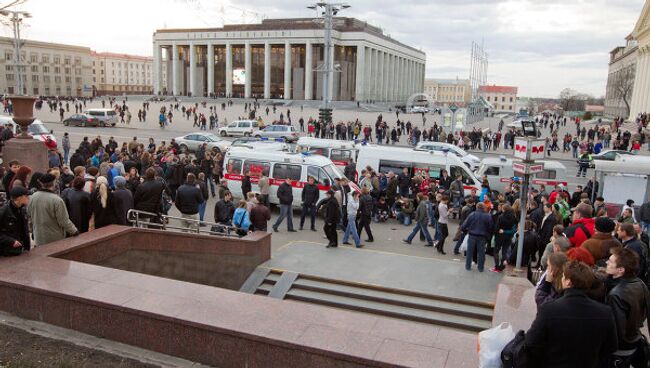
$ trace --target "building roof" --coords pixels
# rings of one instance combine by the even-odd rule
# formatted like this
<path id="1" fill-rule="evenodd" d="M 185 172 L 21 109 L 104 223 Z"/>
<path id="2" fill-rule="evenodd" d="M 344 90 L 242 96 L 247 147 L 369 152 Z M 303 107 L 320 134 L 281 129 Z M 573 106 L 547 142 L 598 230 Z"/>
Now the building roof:
<path id="1" fill-rule="evenodd" d="M 158 33 L 197 32 L 225 32 L 258 31 L 308 30 L 323 30 L 323 25 L 318 21 L 322 18 L 283 18 L 279 19 L 264 19 L 261 23 L 243 24 L 225 24 L 220 28 L 192 28 L 170 29 L 159 29 L 155 31 L 154 36 Z M 424 52 L 415 48 L 402 43 L 384 34 L 381 28 L 373 26 L 365 22 L 355 18 L 345 17 L 334 17 L 333 30 L 340 32 L 364 32 L 390 41 L 417 52 L 424 53 Z"/>
<path id="2" fill-rule="evenodd" d="M 119 59 L 124 59 L 142 61 L 151 61 L 154 59 L 151 57 L 141 56 L 135 55 L 125 54 L 106 52 L 98 52 L 92 51 L 91 55 L 94 57 L 112 58 Z"/>
<path id="3" fill-rule="evenodd" d="M 478 90 L 479 92 L 488 93 L 500 93 L 513 94 L 517 94 L 518 88 L 519 87 L 507 86 L 485 85 L 487 86 L 479 86 Z"/>
<path id="4" fill-rule="evenodd" d="M 425 83 L 429 82 L 427 83 L 448 84 L 469 84 L 469 80 L 468 79 L 440 78 L 426 78 Z"/>

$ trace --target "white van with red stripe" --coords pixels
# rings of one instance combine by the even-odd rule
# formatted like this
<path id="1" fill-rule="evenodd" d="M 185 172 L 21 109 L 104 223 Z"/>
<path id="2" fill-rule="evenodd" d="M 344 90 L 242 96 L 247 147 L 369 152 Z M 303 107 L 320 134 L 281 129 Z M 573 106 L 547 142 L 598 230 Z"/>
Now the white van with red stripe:
<path id="1" fill-rule="evenodd" d="M 270 182 L 269 195 L 269 203 L 278 204 L 277 189 L 287 178 L 292 178 L 293 194 L 293 207 L 300 207 L 302 190 L 307 181 L 308 176 L 314 176 L 320 192 L 320 199 L 325 198 L 325 194 L 331 187 L 335 178 L 343 178 L 343 174 L 328 158 L 318 155 L 299 153 L 278 152 L 270 151 L 258 152 L 250 149 L 233 147 L 226 154 L 224 161 L 224 178 L 228 180 L 228 187 L 235 198 L 243 198 L 241 184 L 245 173 L 250 172 L 252 187 L 253 192 L 260 192 L 257 184 L 262 172 L 266 172 Z"/>
<path id="2" fill-rule="evenodd" d="M 522 160 L 507 158 L 503 157 L 492 157 L 484 158 L 476 171 L 476 175 L 480 178 L 485 176 L 489 183 L 492 191 L 503 192 L 505 186 L 511 182 L 513 177 L 518 177 L 520 174 L 515 173 L 512 166 L 513 162 L 519 162 Z M 534 174 L 531 182 L 534 186 L 544 184 L 547 188 L 551 188 L 558 184 L 562 184 L 567 187 L 566 174 L 566 167 L 561 163 L 557 161 L 543 160 L 537 160 L 535 163 L 544 164 L 544 169 L 541 173 Z"/>
<path id="3" fill-rule="evenodd" d="M 342 170 L 348 163 L 351 159 L 356 161 L 361 144 L 351 141 L 336 140 L 307 137 L 300 137 L 296 144 L 297 148 L 297 152 L 309 152 L 329 158 L 334 164 Z"/>
<path id="4" fill-rule="evenodd" d="M 442 169 L 446 170 L 452 178 L 461 175 L 466 195 L 469 195 L 473 189 L 480 191 L 481 185 L 480 181 L 458 156 L 452 153 L 435 151 L 420 151 L 408 148 L 390 146 L 364 145 L 360 147 L 356 166 L 358 175 L 364 169 L 369 166 L 378 172 L 387 173 L 392 171 L 396 176 L 403 172 L 403 168 L 407 168 L 411 177 L 420 172 L 430 178 L 438 180 L 441 176 Z"/>

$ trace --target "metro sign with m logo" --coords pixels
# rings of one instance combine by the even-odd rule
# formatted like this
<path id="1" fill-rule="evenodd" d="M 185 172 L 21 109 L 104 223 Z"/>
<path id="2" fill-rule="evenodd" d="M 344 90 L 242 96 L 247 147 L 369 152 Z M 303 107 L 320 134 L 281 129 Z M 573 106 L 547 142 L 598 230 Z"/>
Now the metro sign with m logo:
<path id="1" fill-rule="evenodd" d="M 514 152 L 514 156 L 526 160 L 531 160 L 540 159 L 544 158 L 545 152 L 545 140 L 530 140 L 522 138 L 515 139 Z"/>

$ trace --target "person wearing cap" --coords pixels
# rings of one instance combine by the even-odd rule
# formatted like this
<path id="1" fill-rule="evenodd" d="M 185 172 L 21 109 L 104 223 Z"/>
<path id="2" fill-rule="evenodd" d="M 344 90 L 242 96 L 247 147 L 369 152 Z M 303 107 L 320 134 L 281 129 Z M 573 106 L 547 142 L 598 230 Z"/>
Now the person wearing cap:
<path id="1" fill-rule="evenodd" d="M 55 176 L 51 174 L 44 174 L 40 180 L 41 188 L 31 196 L 30 202 L 27 211 L 32 221 L 33 234 L 36 245 L 41 245 L 63 239 L 68 235 L 76 236 L 79 233 L 76 227 L 69 218 L 68 212 L 63 199 L 54 192 L 54 188 Z"/>
<path id="2" fill-rule="evenodd" d="M 330 189 L 326 194 L 326 202 L 324 206 L 325 210 L 325 223 L 323 229 L 326 235 L 329 242 L 328 243 L 327 248 L 336 247 L 338 246 L 338 238 L 336 230 L 341 217 L 340 208 L 338 202 L 334 197 L 334 191 Z"/>
<path id="3" fill-rule="evenodd" d="M 29 233 L 28 222 L 24 208 L 29 202 L 29 192 L 25 187 L 16 186 L 9 192 L 10 200 L 5 203 L 0 209 L 0 256 L 5 256 L 18 255 L 25 251 L 31 250 L 31 243 Z"/>
<path id="4" fill-rule="evenodd" d="M 574 212 L 572 225 L 566 228 L 564 233 L 570 241 L 573 246 L 577 247 L 581 246 L 583 242 L 592 237 L 595 231 L 595 219 L 592 217 L 593 213 L 593 208 L 591 205 L 584 203 L 579 203 Z"/>

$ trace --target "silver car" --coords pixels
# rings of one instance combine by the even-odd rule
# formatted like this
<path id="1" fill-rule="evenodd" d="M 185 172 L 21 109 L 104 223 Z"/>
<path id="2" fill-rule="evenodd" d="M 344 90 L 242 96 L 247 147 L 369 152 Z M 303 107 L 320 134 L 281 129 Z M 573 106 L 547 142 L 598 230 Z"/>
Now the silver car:
<path id="1" fill-rule="evenodd" d="M 263 129 L 255 132 L 255 137 L 262 138 L 280 138 L 287 142 L 294 142 L 298 140 L 298 133 L 293 126 L 285 125 L 269 125 Z"/>
<path id="2" fill-rule="evenodd" d="M 216 148 L 223 153 L 231 146 L 231 142 L 208 132 L 197 132 L 174 138 L 180 147 L 180 151 L 184 153 L 192 152 L 196 152 L 203 143 L 206 143 L 209 150 Z"/>

